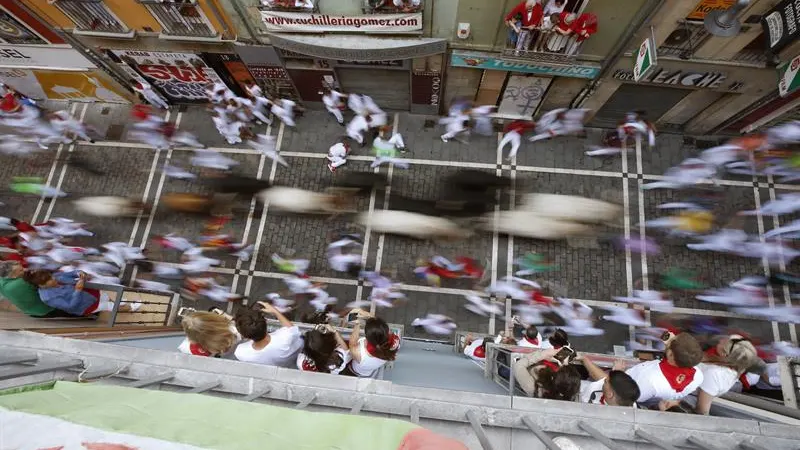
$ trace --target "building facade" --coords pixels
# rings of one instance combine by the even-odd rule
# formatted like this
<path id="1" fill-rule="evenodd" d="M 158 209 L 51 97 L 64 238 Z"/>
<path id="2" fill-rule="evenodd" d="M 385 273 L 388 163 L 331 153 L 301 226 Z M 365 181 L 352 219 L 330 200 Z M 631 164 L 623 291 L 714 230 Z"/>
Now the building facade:
<path id="1" fill-rule="evenodd" d="M 37 0 L 25 3 L 28 9 L 61 31 L 73 44 L 88 51 L 111 73 L 130 84 L 136 81 L 146 80 L 163 96 L 173 103 L 205 102 L 204 86 L 210 82 L 224 81 L 239 91 L 243 65 L 233 49 L 237 38 L 236 31 L 218 0 Z"/>
<path id="2" fill-rule="evenodd" d="M 133 97 L 94 62 L 82 53 L 73 48 L 59 33 L 17 1 L 11 0 L 0 0 L 0 80 L 29 97 L 39 100 L 97 101 L 123 103 L 130 101 Z"/>
<path id="3" fill-rule="evenodd" d="M 642 26 L 628 44 L 624 57 L 608 67 L 581 105 L 593 110 L 592 124 L 599 126 L 611 126 L 627 111 L 642 110 L 647 112 L 647 117 L 662 129 L 682 130 L 694 134 L 747 132 L 755 128 L 750 126 L 766 116 L 787 105 L 777 91 L 779 67 L 798 53 L 795 42 L 788 40 L 786 47 L 770 52 L 768 30 L 762 23 L 772 10 L 791 1 L 753 0 L 737 14 L 742 29 L 732 37 L 719 37 L 709 33 L 703 21 L 712 10 L 732 7 L 734 0 L 672 0 L 663 3 Z M 637 83 L 633 78 L 634 54 L 647 38 L 652 38 L 657 55 L 656 64 Z"/>

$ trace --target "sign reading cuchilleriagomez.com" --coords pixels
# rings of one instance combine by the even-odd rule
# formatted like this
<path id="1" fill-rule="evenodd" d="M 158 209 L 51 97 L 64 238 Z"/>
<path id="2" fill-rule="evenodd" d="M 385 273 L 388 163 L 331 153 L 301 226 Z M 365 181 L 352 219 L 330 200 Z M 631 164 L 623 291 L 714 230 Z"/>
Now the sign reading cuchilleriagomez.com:
<path id="1" fill-rule="evenodd" d="M 375 33 L 408 33 L 422 31 L 422 13 L 398 14 L 383 14 L 350 16 L 262 10 L 261 14 L 267 31 L 276 32 L 318 33 L 323 32 L 352 32 Z"/>

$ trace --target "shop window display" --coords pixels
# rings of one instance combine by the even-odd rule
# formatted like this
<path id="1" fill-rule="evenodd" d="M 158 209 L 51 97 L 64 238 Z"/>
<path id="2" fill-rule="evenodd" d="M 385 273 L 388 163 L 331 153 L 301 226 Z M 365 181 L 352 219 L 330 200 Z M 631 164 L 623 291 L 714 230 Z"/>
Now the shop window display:
<path id="1" fill-rule="evenodd" d="M 584 0 L 523 0 L 512 9 L 505 17 L 505 22 L 508 28 L 508 43 L 509 48 L 505 53 L 517 56 L 539 53 L 548 53 L 572 56 L 577 54 L 583 42 L 597 32 L 598 22 L 596 15 L 592 13 L 580 13 L 584 4 Z"/>

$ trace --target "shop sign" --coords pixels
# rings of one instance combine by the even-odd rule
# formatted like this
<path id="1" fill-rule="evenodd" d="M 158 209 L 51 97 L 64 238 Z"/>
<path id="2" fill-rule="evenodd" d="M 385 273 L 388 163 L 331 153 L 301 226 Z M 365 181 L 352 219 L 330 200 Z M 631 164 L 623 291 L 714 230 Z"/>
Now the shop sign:
<path id="1" fill-rule="evenodd" d="M 739 91 L 744 86 L 743 82 L 735 82 L 726 83 L 728 78 L 725 74 L 717 72 L 694 72 L 678 70 L 658 69 L 642 78 L 638 81 L 652 84 L 669 85 L 691 88 L 702 88 L 723 90 L 730 91 Z M 613 78 L 625 81 L 635 81 L 634 72 L 624 69 L 614 71 Z"/>
<path id="2" fill-rule="evenodd" d="M 798 29 L 800 17 L 800 1 L 796 0 L 783 0 L 766 14 L 762 17 L 762 25 L 764 32 L 767 37 L 767 49 L 773 52 L 777 52 L 796 39 L 798 35 Z"/>
<path id="3" fill-rule="evenodd" d="M 31 44 L 46 45 L 49 43 L 30 30 L 22 23 L 5 11 L 0 9 L 0 38 L 3 42 L 11 44 Z"/>
<path id="4" fill-rule="evenodd" d="M 207 66 L 199 55 L 191 53 L 154 52 L 127 50 L 113 50 L 112 53 L 139 72 L 148 82 L 164 94 L 170 102 L 176 103 L 197 102 L 207 102 L 206 87 L 209 83 L 224 83 L 214 70 Z"/>
<path id="5" fill-rule="evenodd" d="M 784 97 L 797 89 L 800 85 L 800 74 L 798 73 L 800 70 L 800 56 L 797 56 L 791 60 L 780 69 L 779 86 L 779 93 L 781 97 Z"/>
<path id="6" fill-rule="evenodd" d="M 289 32 L 310 33 L 333 32 L 395 33 L 418 32 L 422 30 L 422 13 L 398 14 L 386 14 L 353 16 L 290 12 L 267 10 L 260 11 L 267 32 Z"/>
<path id="7" fill-rule="evenodd" d="M 5 45 L 0 44 L 0 67 L 5 68 L 23 68 L 59 70 L 87 70 L 97 68 L 94 64 L 77 51 L 71 48 L 47 46 Z"/>
<path id="8" fill-rule="evenodd" d="M 300 100 L 298 96 L 287 71 L 282 66 L 256 65 L 247 65 L 249 71 L 263 89 L 265 94 L 272 97 L 284 98 L 292 100 L 299 103 Z"/>
<path id="9" fill-rule="evenodd" d="M 442 84 L 441 73 L 437 71 L 414 71 L 412 74 L 412 87 L 411 96 L 412 104 L 417 105 L 428 105 L 438 107 L 440 103 L 441 87 Z"/>
<path id="10" fill-rule="evenodd" d="M 634 81 L 638 82 L 643 77 L 652 69 L 657 65 L 656 56 L 656 51 L 652 39 L 648 37 L 640 46 L 635 58 L 633 74 Z"/>
<path id="11" fill-rule="evenodd" d="M 551 66 L 535 63 L 531 63 L 507 60 L 481 55 L 462 54 L 454 52 L 451 56 L 451 61 L 450 65 L 456 67 L 466 67 L 479 69 L 498 70 L 556 76 L 570 77 L 592 79 L 596 77 L 600 72 L 600 68 L 595 66 L 578 65 L 566 66 Z"/>
<path id="12" fill-rule="evenodd" d="M 726 9 L 732 6 L 737 0 L 701 0 L 690 14 L 685 18 L 689 20 L 697 20 L 702 21 L 709 12 L 719 9 Z"/>
<path id="13" fill-rule="evenodd" d="M 0 69 L 0 79 L 16 90 L 29 97 L 36 99 L 64 100 L 84 102 L 96 102 L 129 103 L 128 94 L 121 92 L 102 74 L 96 71 L 83 72 L 23 69 Z"/>

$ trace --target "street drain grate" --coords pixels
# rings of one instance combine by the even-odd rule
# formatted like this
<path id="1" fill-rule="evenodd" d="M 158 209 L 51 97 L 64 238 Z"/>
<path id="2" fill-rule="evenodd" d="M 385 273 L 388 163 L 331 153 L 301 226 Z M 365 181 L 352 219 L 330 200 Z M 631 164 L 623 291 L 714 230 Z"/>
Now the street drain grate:
<path id="1" fill-rule="evenodd" d="M 428 119 L 424 121 L 424 125 L 423 125 L 425 129 L 433 128 L 435 127 L 437 122 L 436 120 Z"/>
<path id="2" fill-rule="evenodd" d="M 110 107 L 103 107 L 101 111 L 101 115 L 108 115 L 110 111 Z"/>

